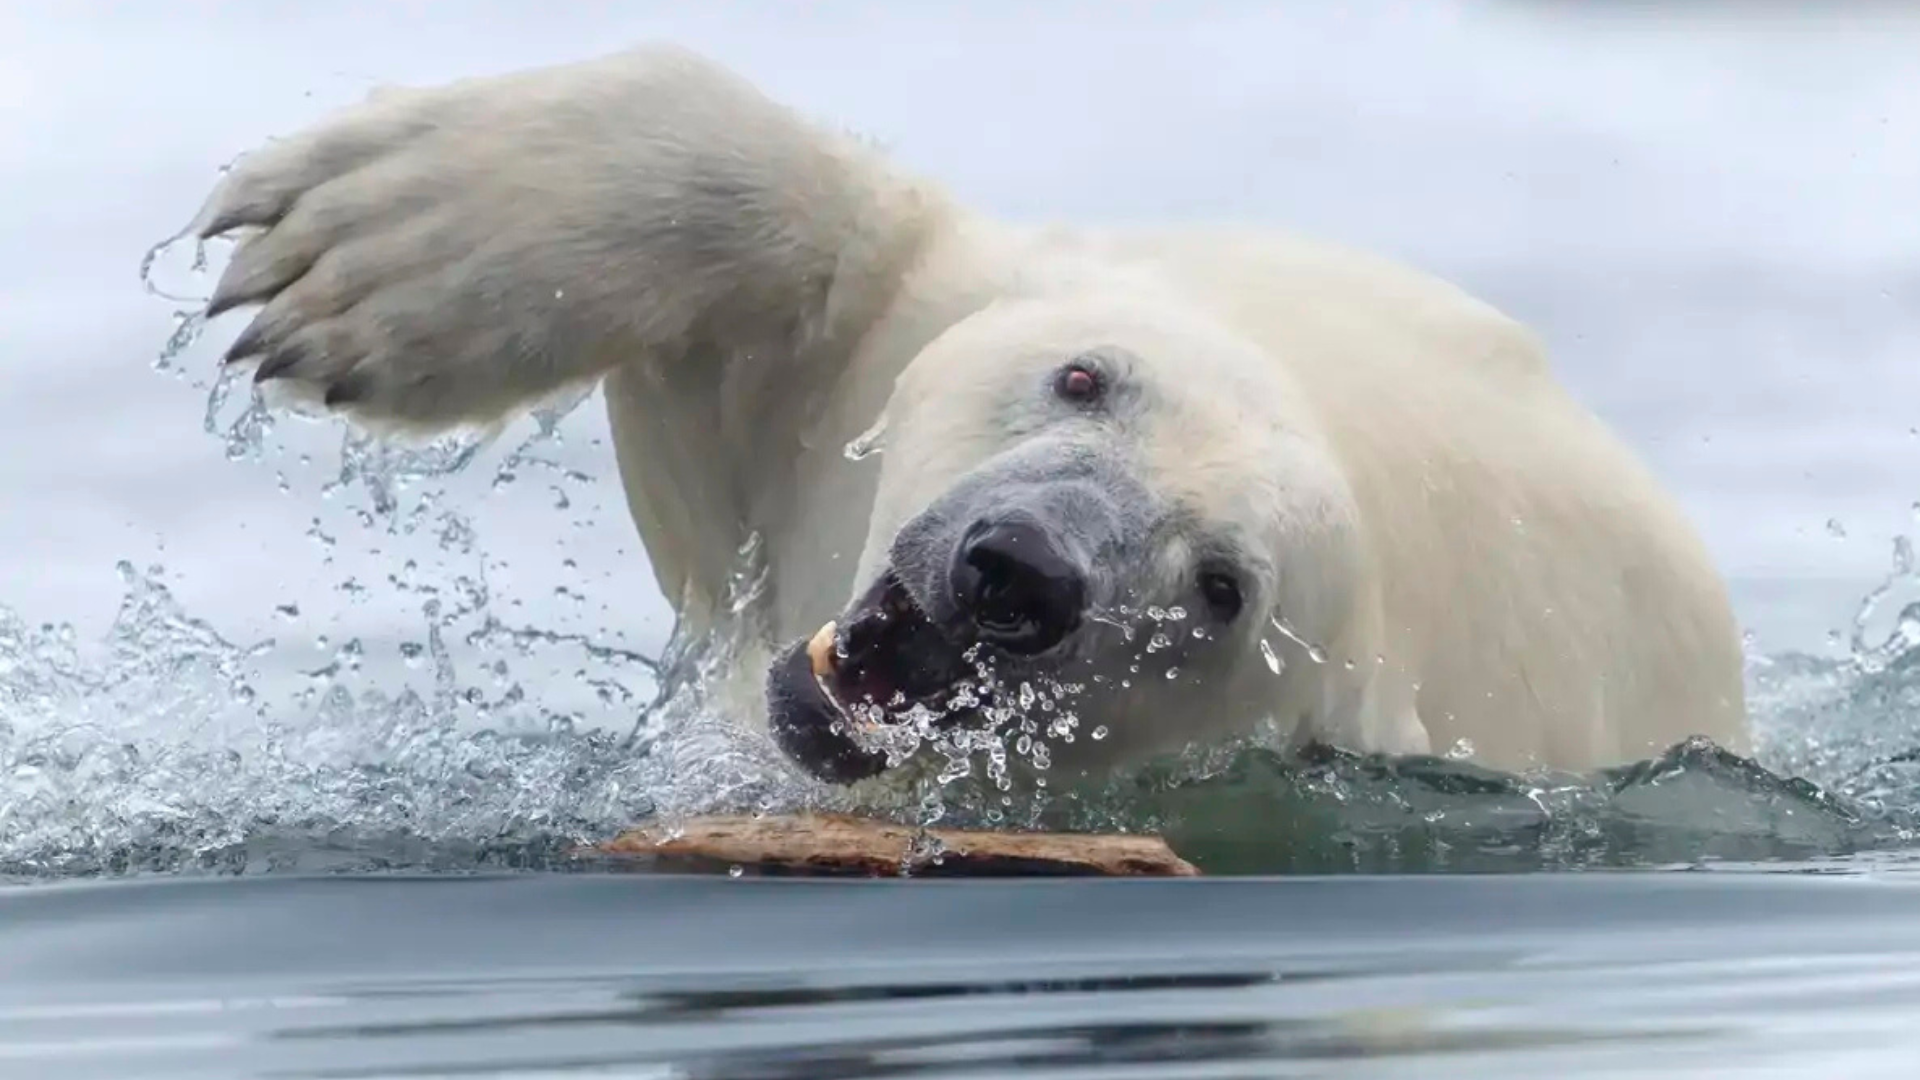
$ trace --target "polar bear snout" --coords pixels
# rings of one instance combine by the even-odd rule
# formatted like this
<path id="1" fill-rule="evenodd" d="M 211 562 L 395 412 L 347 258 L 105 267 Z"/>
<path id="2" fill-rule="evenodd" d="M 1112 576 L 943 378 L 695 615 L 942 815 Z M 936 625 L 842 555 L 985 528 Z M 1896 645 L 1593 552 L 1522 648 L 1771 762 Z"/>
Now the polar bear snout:
<path id="1" fill-rule="evenodd" d="M 978 639 L 1017 655 L 1032 656 L 1053 648 L 1080 626 L 1088 601 L 1087 575 L 1049 531 L 1028 520 L 981 520 L 971 526 L 956 551 L 949 577 L 956 608 L 970 623 Z"/>
<path id="2" fill-rule="evenodd" d="M 818 778 L 834 783 L 851 783 L 886 769 L 887 753 L 868 745 L 869 737 L 894 720 L 894 712 L 929 702 L 941 710 L 936 726 L 945 727 L 971 720 L 974 709 L 952 706 L 943 699 L 971 670 L 963 647 L 930 622 L 895 573 L 883 574 L 840 618 L 821 627 L 813 639 L 792 644 L 769 670 L 767 689 L 770 730 L 777 744 L 795 761 Z"/>

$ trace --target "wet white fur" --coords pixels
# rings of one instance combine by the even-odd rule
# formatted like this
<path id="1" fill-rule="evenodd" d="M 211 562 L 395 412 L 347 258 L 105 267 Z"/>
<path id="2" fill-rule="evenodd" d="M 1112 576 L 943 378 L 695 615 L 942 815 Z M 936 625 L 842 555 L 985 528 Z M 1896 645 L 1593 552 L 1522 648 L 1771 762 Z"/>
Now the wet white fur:
<path id="1" fill-rule="evenodd" d="M 265 302 L 253 335 L 293 383 L 345 392 L 347 412 L 368 425 L 424 430 L 497 419 L 565 386 L 603 381 L 624 485 L 661 588 L 698 624 L 708 620 L 746 530 L 758 530 L 770 560 L 768 640 L 804 639 L 867 581 L 894 530 L 953 476 L 1005 444 L 993 397 L 1069 348 L 1103 340 L 1137 353 L 1164 394 L 1152 421 L 1136 428 L 1140 466 L 1156 488 L 1255 538 L 1278 611 L 1328 655 L 1319 663 L 1271 633 L 1289 663 L 1275 678 L 1247 638 L 1232 677 L 1187 686 L 1108 753 L 1129 756 L 1271 717 L 1358 750 L 1442 750 L 1464 737 L 1489 764 L 1584 767 L 1642 757 L 1696 732 L 1745 748 L 1738 638 L 1720 578 L 1678 507 L 1624 447 L 1557 385 L 1532 336 L 1496 311 L 1440 281 L 1362 254 L 1250 230 L 1135 235 L 1017 228 L 975 214 L 858 141 L 804 120 L 703 59 L 657 47 L 560 67 L 381 95 L 242 159 L 202 211 L 205 233 L 257 225 L 224 274 L 215 303 Z M 886 410 L 892 424 L 879 457 L 850 464 L 840 450 Z"/>

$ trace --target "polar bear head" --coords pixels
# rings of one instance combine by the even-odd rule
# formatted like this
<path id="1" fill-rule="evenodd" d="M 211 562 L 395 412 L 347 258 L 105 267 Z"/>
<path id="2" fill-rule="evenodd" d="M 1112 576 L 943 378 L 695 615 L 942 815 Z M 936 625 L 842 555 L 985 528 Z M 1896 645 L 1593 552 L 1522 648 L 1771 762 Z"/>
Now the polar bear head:
<path id="1" fill-rule="evenodd" d="M 836 624 L 826 669 L 797 644 L 776 664 L 769 683 L 772 729 L 788 752 L 819 777 L 847 782 L 885 769 L 888 755 L 858 736 L 917 716 L 924 731 L 1025 724 L 1041 737 L 1054 730 L 1053 760 L 1084 767 L 1130 760 L 1273 717 L 1293 726 L 1307 713 L 1330 706 L 1327 678 L 1289 670 L 1346 637 L 1366 566 L 1352 492 L 1310 406 L 1281 361 L 1197 312 L 1111 295 L 1001 301 L 951 326 L 906 366 L 888 403 L 881 473 L 854 596 Z"/>

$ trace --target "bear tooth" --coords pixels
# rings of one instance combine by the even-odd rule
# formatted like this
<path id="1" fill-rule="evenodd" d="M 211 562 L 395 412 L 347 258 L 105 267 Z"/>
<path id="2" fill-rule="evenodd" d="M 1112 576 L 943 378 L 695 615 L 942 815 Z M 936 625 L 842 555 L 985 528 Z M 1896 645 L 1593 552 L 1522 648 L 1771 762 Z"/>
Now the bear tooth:
<path id="1" fill-rule="evenodd" d="M 833 655 L 836 626 L 835 621 L 827 621 L 808 642 L 807 649 L 813 674 L 817 677 L 824 678 L 831 675 L 834 669 Z"/>

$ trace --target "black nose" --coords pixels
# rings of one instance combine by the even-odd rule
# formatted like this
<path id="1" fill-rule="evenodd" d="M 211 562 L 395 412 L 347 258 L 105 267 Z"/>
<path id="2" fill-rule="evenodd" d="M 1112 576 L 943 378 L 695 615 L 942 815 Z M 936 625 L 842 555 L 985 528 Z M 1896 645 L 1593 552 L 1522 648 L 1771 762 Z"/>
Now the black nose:
<path id="1" fill-rule="evenodd" d="M 1017 654 L 1038 654 L 1058 643 L 1079 625 L 1086 603 L 1086 579 L 1042 529 L 1024 522 L 975 525 L 959 549 L 952 572 L 952 583 L 959 607 L 973 622 L 981 638 Z"/>

